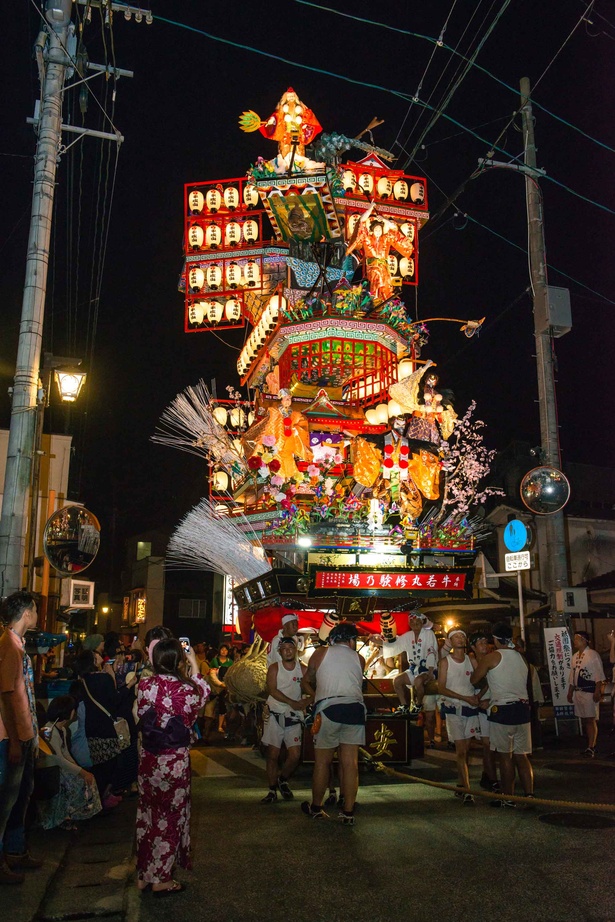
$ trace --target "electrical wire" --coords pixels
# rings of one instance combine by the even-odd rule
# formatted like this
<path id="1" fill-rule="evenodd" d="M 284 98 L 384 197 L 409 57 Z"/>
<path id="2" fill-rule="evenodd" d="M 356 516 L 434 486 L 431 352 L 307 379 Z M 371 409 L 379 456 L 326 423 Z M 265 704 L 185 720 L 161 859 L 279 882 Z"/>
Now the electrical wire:
<path id="1" fill-rule="evenodd" d="M 468 61 L 444 99 L 440 104 L 415 144 L 409 158 L 403 168 L 406 169 L 409 164 L 414 158 L 418 149 L 428 134 L 433 128 L 439 119 L 466 77 L 487 40 L 489 39 L 512 0 L 503 0 L 502 6 Z"/>
<path id="2" fill-rule="evenodd" d="M 451 56 L 444 66 L 439 76 L 426 101 L 430 106 L 440 83 L 444 78 L 450 64 L 455 60 L 455 56 Z M 456 54 L 461 45 L 470 26 L 474 19 L 478 14 L 482 1 L 480 0 L 472 12 L 470 18 L 466 24 L 460 37 L 457 42 Z M 423 106 L 413 128 L 401 147 L 408 145 L 412 136 L 413 130 L 417 130 L 422 118 L 427 115 L 428 110 Z M 447 88 L 442 95 L 443 98 L 452 85 L 455 78 L 454 75 L 449 82 Z M 417 102 L 421 98 L 417 88 L 415 96 Z M 443 47 L 440 43 L 441 35 L 435 47 Z M 455 74 L 459 74 L 460 66 L 458 66 Z M 419 142 L 416 146 L 418 151 L 421 146 Z"/>
<path id="3" fill-rule="evenodd" d="M 454 0 L 440 33 L 439 39 L 434 45 L 433 49 L 416 89 L 414 96 L 419 99 L 423 84 L 438 49 L 442 47 L 443 39 L 445 33 L 449 22 L 458 1 Z M 393 143 L 393 147 L 399 142 L 399 138 L 406 122 L 414 105 L 414 98 L 413 98 L 405 114 L 399 129 Z"/>
<path id="4" fill-rule="evenodd" d="M 356 16 L 336 9 L 306 0 L 294 0 L 296 3 L 318 9 L 371 26 L 401 34 L 437 45 L 439 41 L 431 36 L 400 28 L 378 21 Z M 599 140 L 572 123 L 556 114 L 532 98 L 532 103 L 534 107 L 541 110 L 550 117 L 584 137 L 593 143 L 615 154 L 615 148 Z M 519 90 L 498 77 L 482 65 L 474 62 L 473 67 L 480 72 L 484 74 L 501 86 L 518 96 Z M 464 61 L 469 60 L 444 42 L 440 47 L 452 54 L 461 57 Z M 585 0 L 579 1 L 585 4 Z"/>

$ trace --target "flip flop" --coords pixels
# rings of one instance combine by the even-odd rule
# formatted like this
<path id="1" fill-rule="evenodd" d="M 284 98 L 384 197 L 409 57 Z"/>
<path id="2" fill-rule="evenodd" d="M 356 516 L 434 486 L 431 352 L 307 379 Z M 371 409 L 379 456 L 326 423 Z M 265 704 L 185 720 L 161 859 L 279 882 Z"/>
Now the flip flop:
<path id="1" fill-rule="evenodd" d="M 161 897 L 170 895 L 178 893 L 183 891 L 186 889 L 185 885 L 177 881 L 173 880 L 170 887 L 158 890 L 153 890 L 153 895 L 156 897 Z"/>

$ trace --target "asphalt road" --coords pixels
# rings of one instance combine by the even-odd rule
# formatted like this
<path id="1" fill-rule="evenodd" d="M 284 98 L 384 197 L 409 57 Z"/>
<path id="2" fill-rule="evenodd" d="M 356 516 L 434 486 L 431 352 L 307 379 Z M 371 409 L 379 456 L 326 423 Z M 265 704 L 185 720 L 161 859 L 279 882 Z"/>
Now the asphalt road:
<path id="1" fill-rule="evenodd" d="M 612 858 L 615 845 L 615 814 L 603 809 L 586 812 L 573 804 L 615 804 L 615 737 L 601 739 L 601 757 L 589 763 L 578 757 L 578 740 L 549 741 L 535 756 L 537 797 L 560 799 L 562 806 L 506 811 L 491 809 L 485 800 L 465 808 L 451 792 L 417 782 L 362 771 L 355 827 L 339 826 L 333 810 L 330 820 L 311 821 L 300 812 L 300 801 L 309 797 L 311 766 L 302 765 L 294 779 L 295 800 L 263 807 L 259 802 L 266 790 L 263 758 L 248 748 L 218 746 L 193 751 L 193 871 L 176 874 L 188 886 L 185 892 L 162 900 L 136 892 L 132 851 L 135 800 L 127 800 L 110 815 L 93 819 L 77 833 L 34 831 L 31 850 L 46 858 L 43 870 L 28 873 L 28 885 L 2 888 L 3 918 L 13 922 L 72 922 L 99 917 L 120 922 L 164 922 L 179 919 L 256 922 L 386 922 L 397 918 L 476 922 L 482 918 L 513 922 L 615 922 L 615 893 Z M 411 776 L 449 785 L 455 781 L 454 756 L 442 746 L 409 769 Z M 476 754 L 471 773 L 473 787 L 477 787 L 481 764 Z"/>

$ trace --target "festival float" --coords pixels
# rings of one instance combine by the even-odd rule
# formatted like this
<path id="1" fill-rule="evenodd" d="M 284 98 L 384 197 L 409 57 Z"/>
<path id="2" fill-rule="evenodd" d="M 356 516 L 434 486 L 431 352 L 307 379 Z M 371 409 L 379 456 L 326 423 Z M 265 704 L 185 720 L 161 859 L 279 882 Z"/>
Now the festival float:
<path id="1" fill-rule="evenodd" d="M 288 88 L 267 121 L 251 110 L 240 115 L 240 129 L 261 132 L 270 149 L 242 177 L 186 183 L 184 196 L 185 260 L 181 276 L 187 334 L 244 329 L 244 343 L 237 360 L 238 385 L 221 401 L 201 383 L 186 388 L 165 411 L 153 440 L 201 455 L 209 465 L 210 493 L 184 518 L 169 541 L 169 564 L 214 570 L 231 580 L 239 632 L 271 641 L 289 610 L 322 642 L 338 619 L 353 619 L 363 633 L 392 637 L 408 629 L 407 613 L 426 599 L 452 599 L 471 595 L 480 524 L 471 511 L 489 492 L 482 485 L 492 454 L 483 445 L 480 421 L 473 420 L 474 403 L 460 416 L 439 381 L 434 360 L 425 357 L 430 322 L 410 318 L 403 293 L 419 283 L 419 236 L 429 217 L 426 180 L 392 167 L 393 155 L 371 143 L 375 119 L 357 139 L 323 131 L 314 113 Z M 391 761 L 406 761 L 407 741 L 399 748 L 379 714 L 372 728 L 372 750 L 388 749 Z M 253 656 L 253 680 L 237 693 L 255 701 L 264 691 L 263 651 Z M 367 703 L 389 712 L 393 703 L 383 679 Z M 483 320 L 454 320 L 468 338 L 479 332 Z"/>

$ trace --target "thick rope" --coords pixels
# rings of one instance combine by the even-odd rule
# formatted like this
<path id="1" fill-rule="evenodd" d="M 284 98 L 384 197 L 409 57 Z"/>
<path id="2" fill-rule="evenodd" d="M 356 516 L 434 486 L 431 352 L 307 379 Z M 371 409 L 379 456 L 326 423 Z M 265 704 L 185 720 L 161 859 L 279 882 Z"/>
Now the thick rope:
<path id="1" fill-rule="evenodd" d="M 470 794 L 492 800 L 509 800 L 515 803 L 526 804 L 533 806 L 547 806 L 579 810 L 589 812 L 600 812 L 615 813 L 615 805 L 609 804 L 597 804 L 585 802 L 564 801 L 535 797 L 530 797 L 489 792 L 470 788 L 466 789 L 449 784 L 429 780 L 397 771 L 375 760 L 366 751 L 360 750 L 365 762 L 371 763 L 378 771 L 405 781 L 417 783 L 456 793 Z"/>

